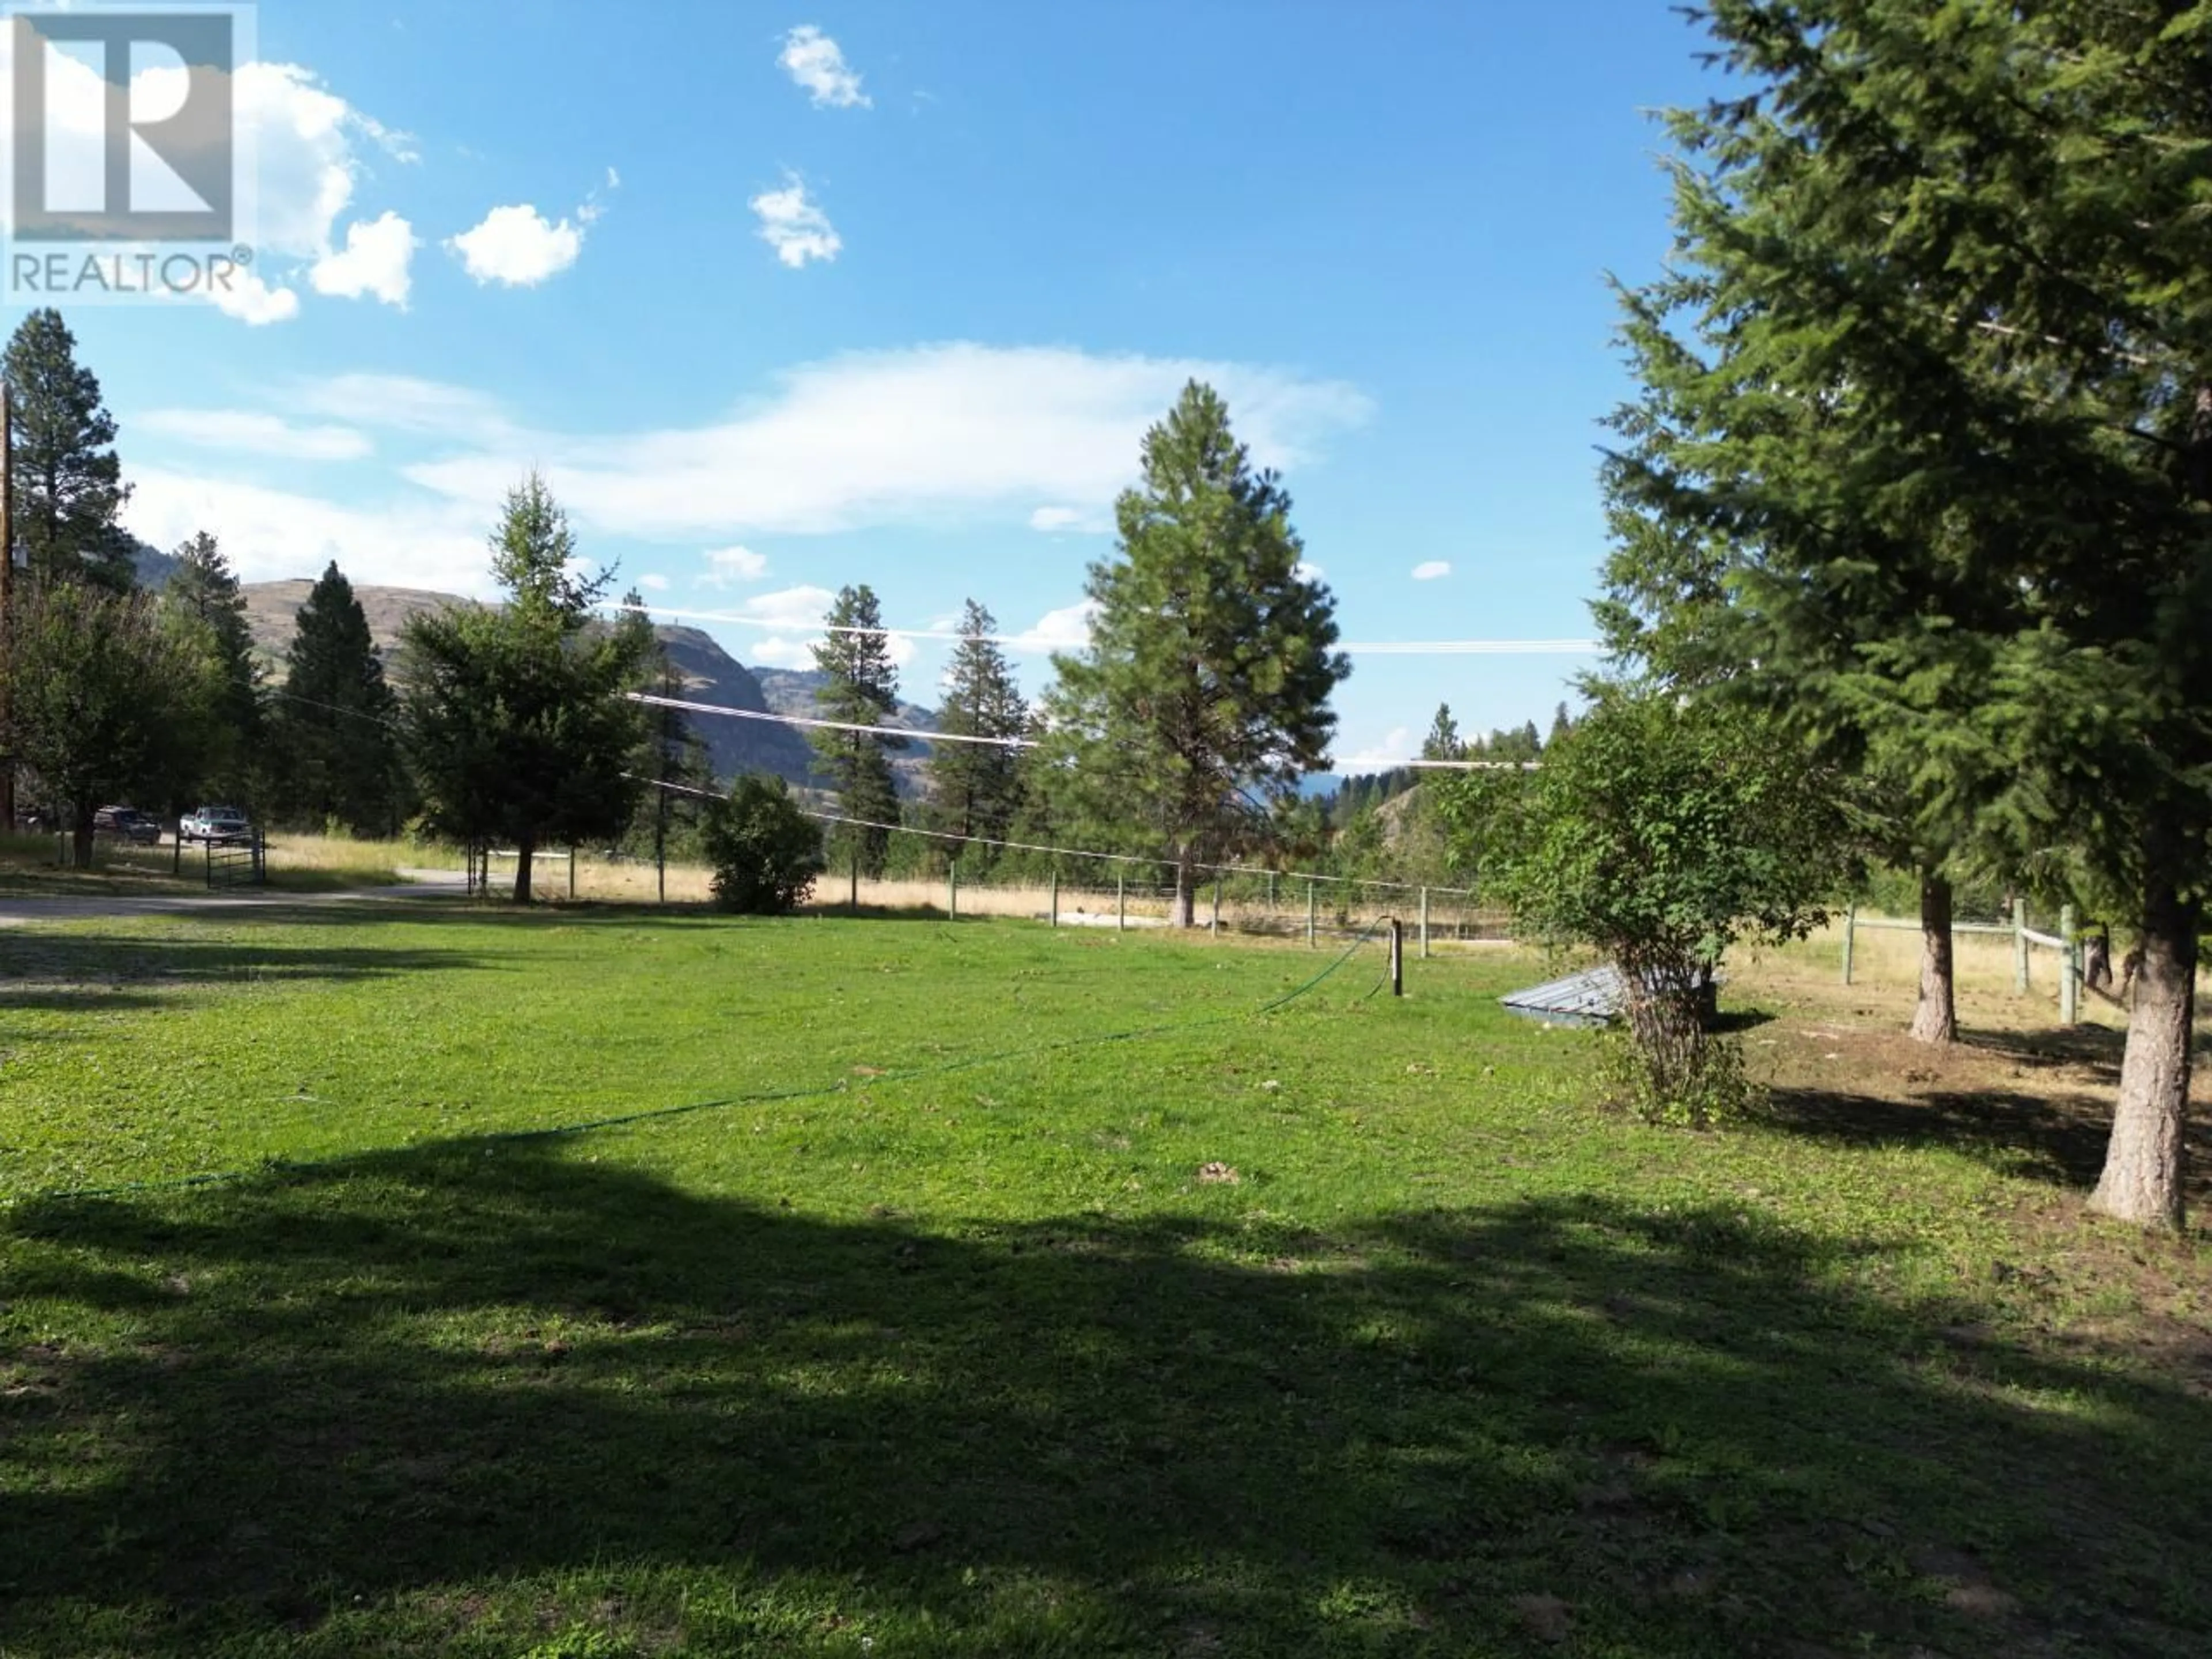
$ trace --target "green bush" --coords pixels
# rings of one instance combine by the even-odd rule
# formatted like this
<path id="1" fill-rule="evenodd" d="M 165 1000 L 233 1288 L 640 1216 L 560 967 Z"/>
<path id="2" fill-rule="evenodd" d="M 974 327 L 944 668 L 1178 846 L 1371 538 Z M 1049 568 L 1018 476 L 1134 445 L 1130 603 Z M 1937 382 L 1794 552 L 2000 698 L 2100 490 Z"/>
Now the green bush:
<path id="1" fill-rule="evenodd" d="M 718 907 L 748 915 L 787 915 L 802 902 L 825 867 L 819 825 L 801 811 L 781 778 L 755 775 L 737 780 L 727 799 L 714 803 L 702 830 L 702 842 L 714 872 L 710 884 Z"/>

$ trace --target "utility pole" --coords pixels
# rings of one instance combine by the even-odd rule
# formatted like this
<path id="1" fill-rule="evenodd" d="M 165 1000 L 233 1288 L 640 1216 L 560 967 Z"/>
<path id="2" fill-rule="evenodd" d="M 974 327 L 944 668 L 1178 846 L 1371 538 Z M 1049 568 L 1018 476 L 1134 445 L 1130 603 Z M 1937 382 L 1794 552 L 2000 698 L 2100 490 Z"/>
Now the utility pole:
<path id="1" fill-rule="evenodd" d="M 13 834 L 15 823 L 15 767 L 11 739 L 12 697 L 5 666 L 12 641 L 14 593 L 14 526 L 12 386 L 4 378 L 0 378 L 0 833 Z"/>

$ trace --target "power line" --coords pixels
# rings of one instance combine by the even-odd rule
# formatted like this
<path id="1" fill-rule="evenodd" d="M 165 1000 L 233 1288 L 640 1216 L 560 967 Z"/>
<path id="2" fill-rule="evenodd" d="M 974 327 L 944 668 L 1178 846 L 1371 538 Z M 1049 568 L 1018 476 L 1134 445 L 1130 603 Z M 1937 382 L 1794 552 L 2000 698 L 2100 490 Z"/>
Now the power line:
<path id="1" fill-rule="evenodd" d="M 624 694 L 629 700 L 647 705 L 809 728 L 854 732 L 904 739 L 910 738 L 927 743 L 963 743 L 1009 748 L 1024 748 L 1033 746 L 1024 739 L 931 732 L 915 732 L 896 727 L 826 720 L 715 705 L 637 692 Z"/>
<path id="2" fill-rule="evenodd" d="M 1031 651 L 1057 649 L 1081 642 L 1045 641 L 1034 635 L 970 635 L 953 629 L 806 624 L 731 611 L 714 611 L 622 603 L 608 608 L 639 614 L 752 627 L 773 633 L 827 633 L 894 639 L 956 641 L 970 639 Z M 1357 641 L 1340 645 L 1335 648 L 1350 654 L 1376 655 L 1598 654 L 1604 647 L 1595 640 L 1471 640 L 1431 641 Z"/>
<path id="3" fill-rule="evenodd" d="M 801 815 L 828 823 L 1008 850 L 1157 867 L 1174 867 L 1176 860 L 1155 856 L 1121 854 L 1013 841 L 866 820 L 799 807 Z M 1331 884 L 1406 892 L 1423 890 L 1420 884 L 1389 882 L 1307 872 L 1271 870 L 1264 866 L 1194 862 L 1192 869 L 1212 873 L 1272 876 L 1280 880 Z M 631 781 L 699 798 L 720 800 L 727 798 L 716 793 L 625 773 Z M 1474 896 L 1474 890 L 1431 886 L 1425 889 L 1433 895 Z"/>

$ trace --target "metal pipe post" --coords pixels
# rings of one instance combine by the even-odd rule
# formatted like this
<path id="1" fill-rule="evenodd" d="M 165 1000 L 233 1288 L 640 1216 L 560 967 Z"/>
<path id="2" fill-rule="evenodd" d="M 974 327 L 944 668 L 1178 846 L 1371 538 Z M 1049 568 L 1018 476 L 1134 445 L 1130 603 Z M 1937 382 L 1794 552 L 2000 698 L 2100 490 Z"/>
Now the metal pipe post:
<path id="1" fill-rule="evenodd" d="M 2062 1024 L 2069 1026 L 2077 1023 L 2079 1010 L 2080 960 L 2078 942 L 2075 937 L 2075 920 L 2073 907 L 2069 904 L 2062 907 L 2059 932 L 2062 942 L 2060 977 L 2059 1016 Z"/>

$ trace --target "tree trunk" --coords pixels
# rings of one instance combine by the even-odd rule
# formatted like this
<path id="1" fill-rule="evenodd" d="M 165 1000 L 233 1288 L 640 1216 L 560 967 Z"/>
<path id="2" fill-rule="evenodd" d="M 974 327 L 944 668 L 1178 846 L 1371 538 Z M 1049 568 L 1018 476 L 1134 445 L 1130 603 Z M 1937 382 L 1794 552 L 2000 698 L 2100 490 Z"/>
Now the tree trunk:
<path id="1" fill-rule="evenodd" d="M 1947 878 L 1932 872 L 1923 871 L 1921 887 L 1922 951 L 1917 1003 L 1910 1033 L 1914 1040 L 1932 1044 L 1948 1044 L 1956 1038 L 1953 933 L 1953 889 Z"/>
<path id="2" fill-rule="evenodd" d="M 92 868 L 93 858 L 94 807 L 80 804 L 76 807 L 71 837 L 71 866 L 81 871 Z"/>
<path id="3" fill-rule="evenodd" d="M 534 862 L 535 833 L 517 836 L 517 872 L 513 896 L 514 904 L 527 905 L 532 902 L 532 878 Z"/>
<path id="4" fill-rule="evenodd" d="M 2184 1222 L 2183 1145 L 2190 1091 L 2195 985 L 2202 915 L 2198 904 L 2185 902 L 2155 860 L 2145 888 L 2141 968 L 2128 1029 L 2116 1114 L 2104 1169 L 2089 1205 L 2094 1210 L 2147 1226 L 2179 1228 Z"/>
<path id="5" fill-rule="evenodd" d="M 1187 848 L 1179 851 L 1176 868 L 1176 924 L 1185 928 L 1194 927 L 1195 883 L 1195 869 Z"/>

